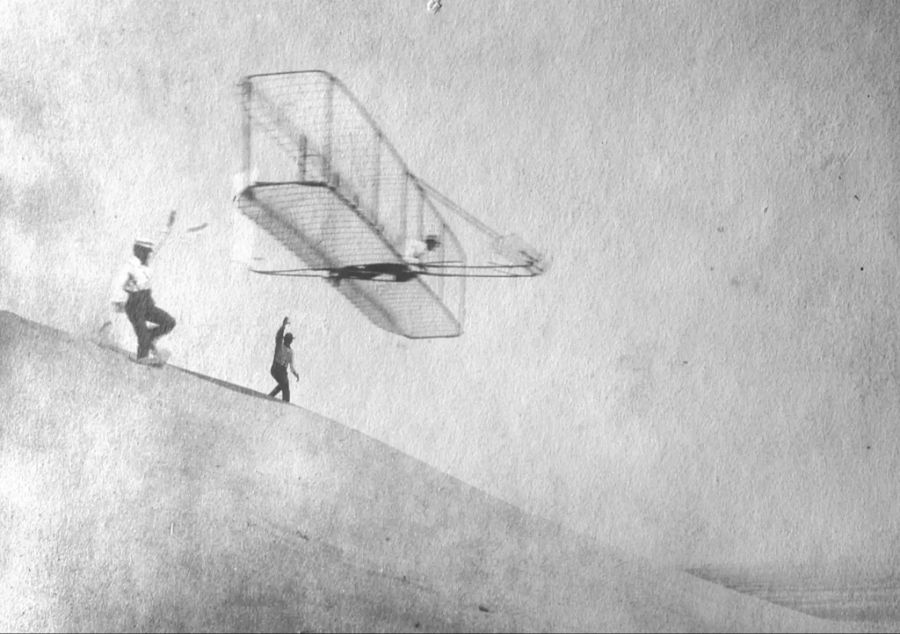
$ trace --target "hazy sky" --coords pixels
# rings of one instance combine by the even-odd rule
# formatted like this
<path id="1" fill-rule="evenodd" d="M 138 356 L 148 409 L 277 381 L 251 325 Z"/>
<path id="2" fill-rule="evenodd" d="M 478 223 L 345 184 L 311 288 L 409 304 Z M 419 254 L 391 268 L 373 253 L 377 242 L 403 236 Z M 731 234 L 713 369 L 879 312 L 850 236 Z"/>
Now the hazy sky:
<path id="1" fill-rule="evenodd" d="M 161 228 L 168 208 L 181 210 L 177 231 L 157 262 L 154 295 L 180 323 L 166 343 L 176 364 L 268 391 L 272 339 L 283 315 L 291 316 L 301 380 L 292 385 L 295 402 L 383 440 L 493 494 L 642 556 L 677 564 L 831 560 L 850 557 L 890 566 L 900 547 L 897 298 L 900 101 L 900 6 L 894 3 L 622 3 L 448 0 L 432 15 L 423 0 L 399 2 L 0 2 L 0 307 L 77 334 L 90 333 L 107 319 L 106 291 L 134 236 Z M 521 281 L 473 280 L 468 286 L 466 334 L 454 340 L 409 341 L 376 329 L 325 283 L 255 277 L 231 265 L 231 176 L 240 168 L 238 81 L 244 74 L 312 68 L 332 71 L 362 101 L 414 171 L 498 230 L 516 231 L 554 256 L 554 269 L 545 277 Z M 206 221 L 206 231 L 182 232 Z"/>

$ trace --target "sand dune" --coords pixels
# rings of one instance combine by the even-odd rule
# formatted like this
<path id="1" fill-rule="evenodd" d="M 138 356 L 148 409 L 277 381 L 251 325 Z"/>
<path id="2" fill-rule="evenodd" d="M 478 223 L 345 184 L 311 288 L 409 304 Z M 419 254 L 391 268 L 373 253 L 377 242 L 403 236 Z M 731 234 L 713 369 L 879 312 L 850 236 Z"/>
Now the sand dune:
<path id="1" fill-rule="evenodd" d="M 141 367 L 112 352 L 7 313 L 0 313 L 0 516 L 0 630 L 164 630 L 601 631 L 846 631 L 851 624 L 815 619 L 609 549 L 502 502 L 362 434 L 313 413 L 170 366 L 163 369 Z"/>

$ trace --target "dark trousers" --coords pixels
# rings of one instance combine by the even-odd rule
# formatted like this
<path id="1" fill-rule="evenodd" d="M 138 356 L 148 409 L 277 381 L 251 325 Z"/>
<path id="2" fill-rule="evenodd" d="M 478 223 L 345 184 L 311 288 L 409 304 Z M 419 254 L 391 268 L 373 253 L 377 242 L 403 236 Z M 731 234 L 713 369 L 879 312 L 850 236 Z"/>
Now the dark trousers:
<path id="1" fill-rule="evenodd" d="M 155 305 L 150 290 L 143 290 L 130 293 L 125 306 L 125 312 L 136 333 L 138 341 L 137 358 L 143 358 L 147 356 L 151 347 L 158 338 L 167 334 L 173 330 L 176 324 L 175 320 L 167 313 Z M 156 324 L 155 328 L 151 329 L 147 327 L 148 322 Z"/>
<path id="2" fill-rule="evenodd" d="M 270 372 L 273 378 L 277 381 L 278 385 L 268 395 L 274 398 L 280 391 L 282 394 L 283 401 L 290 402 L 290 391 L 287 367 L 273 362 Z"/>

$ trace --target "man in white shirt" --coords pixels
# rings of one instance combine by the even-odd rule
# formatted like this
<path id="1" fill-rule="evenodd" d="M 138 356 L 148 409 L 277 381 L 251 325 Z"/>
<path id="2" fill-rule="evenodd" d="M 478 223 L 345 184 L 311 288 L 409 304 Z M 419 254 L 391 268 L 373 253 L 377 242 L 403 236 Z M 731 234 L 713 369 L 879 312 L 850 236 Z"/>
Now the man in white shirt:
<path id="1" fill-rule="evenodd" d="M 406 241 L 403 257 L 404 261 L 413 268 L 420 268 L 422 262 L 422 258 L 428 253 L 432 251 L 440 245 L 440 240 L 433 234 L 427 236 L 424 242 L 417 239 L 410 239 Z"/>
<path id="2" fill-rule="evenodd" d="M 158 253 L 168 236 L 175 221 L 176 213 L 173 209 L 169 216 L 167 225 L 162 235 L 155 243 L 144 239 L 136 240 L 133 247 L 133 256 L 121 270 L 114 283 L 111 301 L 117 312 L 124 312 L 132 325 L 138 340 L 137 361 L 143 363 L 152 363 L 149 352 L 156 352 L 155 341 L 173 330 L 176 324 L 175 320 L 167 312 L 156 306 L 152 296 L 151 285 L 152 270 L 150 266 L 150 258 Z M 148 322 L 156 325 L 155 329 L 147 327 Z"/>

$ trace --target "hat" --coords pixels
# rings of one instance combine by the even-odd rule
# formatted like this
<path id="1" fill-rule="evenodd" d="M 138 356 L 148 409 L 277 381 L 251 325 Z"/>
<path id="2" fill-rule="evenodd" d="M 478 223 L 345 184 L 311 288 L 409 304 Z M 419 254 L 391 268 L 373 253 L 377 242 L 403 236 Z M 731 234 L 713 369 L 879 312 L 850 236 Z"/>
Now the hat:
<path id="1" fill-rule="evenodd" d="M 147 248 L 152 250 L 154 247 L 154 243 L 150 240 L 142 238 L 137 238 L 134 242 L 135 246 L 139 246 Z"/>

